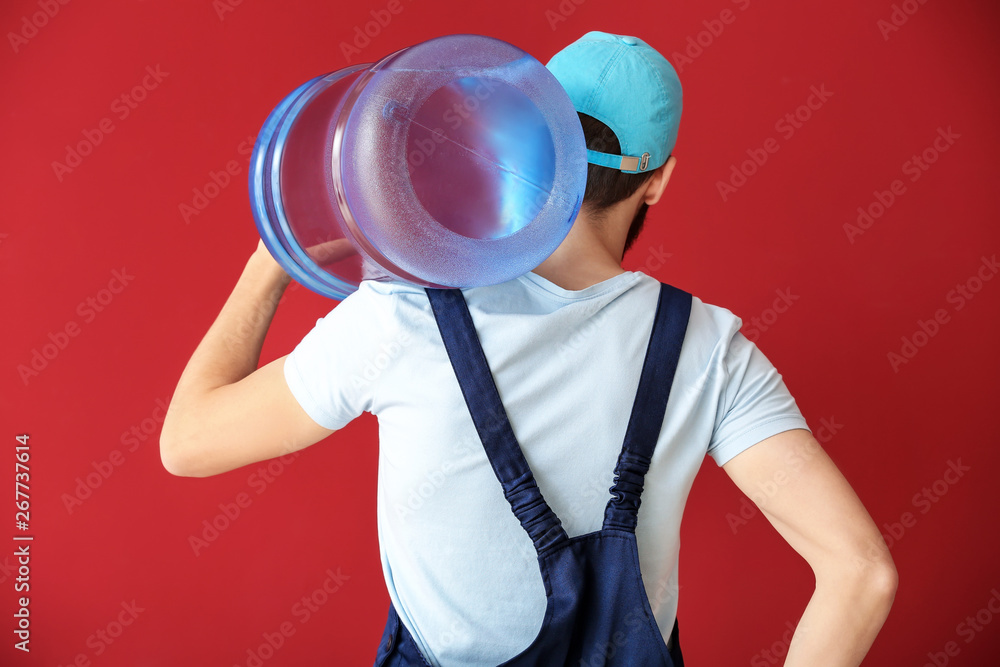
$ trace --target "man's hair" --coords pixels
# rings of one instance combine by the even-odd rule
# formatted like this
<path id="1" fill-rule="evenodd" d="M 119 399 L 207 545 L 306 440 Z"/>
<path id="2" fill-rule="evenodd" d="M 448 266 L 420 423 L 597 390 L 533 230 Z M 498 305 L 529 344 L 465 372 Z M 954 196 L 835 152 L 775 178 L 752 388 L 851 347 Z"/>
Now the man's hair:
<path id="1" fill-rule="evenodd" d="M 599 219 L 608 208 L 634 194 L 651 176 L 653 172 L 626 173 L 616 169 L 588 163 L 587 183 L 582 206 Z M 614 154 L 621 154 L 620 142 L 612 130 L 604 123 L 586 114 L 578 112 L 588 149 Z M 627 233 L 623 252 L 628 251 L 642 230 L 649 205 L 644 202 L 638 208 Z"/>
<path id="2" fill-rule="evenodd" d="M 598 214 L 620 201 L 630 197 L 644 183 L 651 177 L 651 172 L 635 173 L 625 173 L 616 169 L 588 163 L 587 179 L 583 205 Z M 614 154 L 620 154 L 621 150 L 618 138 L 606 124 L 586 114 L 578 112 L 581 122 L 588 149 Z M 644 202 L 641 207 L 649 207 Z"/>

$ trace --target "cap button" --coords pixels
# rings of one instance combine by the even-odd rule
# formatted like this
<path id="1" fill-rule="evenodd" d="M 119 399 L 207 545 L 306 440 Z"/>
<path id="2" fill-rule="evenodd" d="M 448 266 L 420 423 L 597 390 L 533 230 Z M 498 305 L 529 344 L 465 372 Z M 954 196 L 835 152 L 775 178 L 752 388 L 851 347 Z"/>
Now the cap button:
<path id="1" fill-rule="evenodd" d="M 621 38 L 622 42 L 627 45 L 635 45 L 639 42 L 636 38 L 629 36 L 625 36 Z"/>

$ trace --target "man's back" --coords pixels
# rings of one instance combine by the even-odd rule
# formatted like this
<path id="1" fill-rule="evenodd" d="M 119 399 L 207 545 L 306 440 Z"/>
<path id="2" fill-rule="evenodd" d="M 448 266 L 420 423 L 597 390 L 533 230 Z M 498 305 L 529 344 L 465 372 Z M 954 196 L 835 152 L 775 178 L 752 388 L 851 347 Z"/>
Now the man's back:
<path id="1" fill-rule="evenodd" d="M 308 414 L 326 428 L 337 429 L 365 410 L 379 416 L 378 527 L 383 566 L 392 602 L 426 656 L 443 664 L 495 664 L 515 654 L 533 639 L 545 612 L 545 594 L 531 542 L 511 512 L 482 448 L 445 351 L 424 289 L 402 283 L 365 281 L 361 289 L 332 310 L 288 357 L 284 372 L 290 388 Z M 645 274 L 627 272 L 582 290 L 569 292 L 532 273 L 503 284 L 463 290 L 512 427 L 543 494 L 571 537 L 599 530 L 653 322 L 659 283 Z M 762 354 L 738 332 L 741 322 L 730 311 L 695 300 L 663 427 L 647 478 L 636 531 L 645 588 L 664 639 L 669 635 L 677 609 L 677 574 L 680 519 L 691 484 L 707 452 L 721 465 L 747 447 L 783 430 L 808 427 L 778 374 Z"/>
<path id="2" fill-rule="evenodd" d="M 424 290 L 409 284 L 366 282 L 319 323 L 291 354 L 257 368 L 262 343 L 280 294 L 290 279 L 261 244 L 178 382 L 161 434 L 161 460 L 174 475 L 207 476 L 312 446 L 367 409 L 380 419 L 378 526 L 384 571 L 392 602 L 380 653 L 390 652 L 398 615 L 419 644 L 415 650 L 402 632 L 391 661 L 422 653 L 433 663 L 494 664 L 526 647 L 539 628 L 546 599 L 534 551 L 504 498 L 474 429 Z M 562 244 L 529 274 L 500 285 L 463 290 L 506 411 L 540 490 L 572 538 L 599 528 L 651 330 L 658 284 L 650 277 L 621 271 L 623 257 L 643 227 L 647 210 L 659 202 L 678 160 L 673 154 L 683 101 L 677 73 L 661 54 L 638 38 L 591 31 L 553 57 L 547 66 L 566 89 L 579 115 L 588 151 L 587 189 L 579 212 Z M 816 441 L 774 367 L 739 331 L 741 322 L 730 311 L 694 300 L 666 412 L 642 493 L 635 530 L 643 583 L 661 633 L 667 635 L 677 609 L 678 529 L 687 494 L 707 452 L 746 495 L 781 478 L 775 493 L 754 500 L 765 518 L 816 573 L 816 585 L 789 646 L 787 664 L 859 664 L 889 612 L 899 577 L 877 527 L 850 485 Z M 616 617 L 610 608 L 581 599 L 569 606 L 592 620 Z M 631 567 L 633 560 L 619 553 L 601 572 Z M 560 627 L 561 634 L 586 633 L 587 623 Z M 560 600 L 575 596 L 569 584 L 562 586 Z M 629 598 L 640 597 L 632 571 Z M 470 336 L 463 310 L 460 336 Z"/>

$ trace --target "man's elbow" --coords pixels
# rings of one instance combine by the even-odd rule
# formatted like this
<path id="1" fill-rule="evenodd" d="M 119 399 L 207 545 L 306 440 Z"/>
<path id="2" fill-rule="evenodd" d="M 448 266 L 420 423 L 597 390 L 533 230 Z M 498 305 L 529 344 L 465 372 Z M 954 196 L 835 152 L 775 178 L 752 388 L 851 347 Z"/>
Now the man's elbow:
<path id="1" fill-rule="evenodd" d="M 173 441 L 168 439 L 166 435 L 161 432 L 159 443 L 160 458 L 162 466 L 171 474 L 177 476 L 188 476 L 181 458 Z"/>
<path id="2" fill-rule="evenodd" d="M 894 562 L 890 559 L 875 571 L 871 577 L 871 583 L 874 594 L 886 601 L 887 606 L 891 606 L 896 594 L 898 587 L 898 573 L 896 568 Z"/>
<path id="3" fill-rule="evenodd" d="M 869 588 L 873 596 L 887 599 L 891 603 L 895 596 L 898 586 L 898 573 L 894 561 L 886 548 L 876 556 L 870 552 L 863 562 L 868 566 L 858 568 L 864 579 L 863 583 Z M 859 562 L 860 557 L 856 557 L 854 562 Z"/>
<path id="4" fill-rule="evenodd" d="M 204 477 L 197 470 L 183 446 L 184 438 L 180 437 L 165 428 L 161 431 L 159 442 L 161 464 L 172 475 L 184 477 Z"/>
<path id="5" fill-rule="evenodd" d="M 887 563 L 873 569 L 861 584 L 858 601 L 857 609 L 861 611 L 867 608 L 874 618 L 884 618 L 888 616 L 894 602 L 898 586 L 898 574 L 894 565 L 891 560 Z"/>
<path id="6" fill-rule="evenodd" d="M 898 587 L 898 573 L 891 557 L 880 554 L 878 558 L 858 554 L 851 558 L 834 563 L 828 563 L 827 567 L 815 570 L 817 586 L 851 596 L 857 601 L 865 600 L 869 604 L 888 611 L 894 600 Z"/>

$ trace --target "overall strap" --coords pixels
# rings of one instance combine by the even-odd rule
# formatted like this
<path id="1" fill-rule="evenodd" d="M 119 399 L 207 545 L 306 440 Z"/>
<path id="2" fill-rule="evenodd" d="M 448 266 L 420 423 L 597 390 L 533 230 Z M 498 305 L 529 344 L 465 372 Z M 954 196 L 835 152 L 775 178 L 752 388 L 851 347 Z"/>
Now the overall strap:
<path id="1" fill-rule="evenodd" d="M 606 507 L 603 527 L 634 531 L 645 476 L 662 427 L 667 403 L 689 319 L 693 295 L 662 282 L 651 335 L 648 343 L 639 383 L 621 452 L 615 470 L 615 484 L 610 489 L 612 496 Z"/>
<path id="2" fill-rule="evenodd" d="M 460 290 L 425 288 L 446 349 L 474 423 L 492 467 L 514 514 L 530 537 L 538 553 L 568 539 L 560 521 L 544 500 L 514 434 L 480 343 L 464 296 Z"/>

